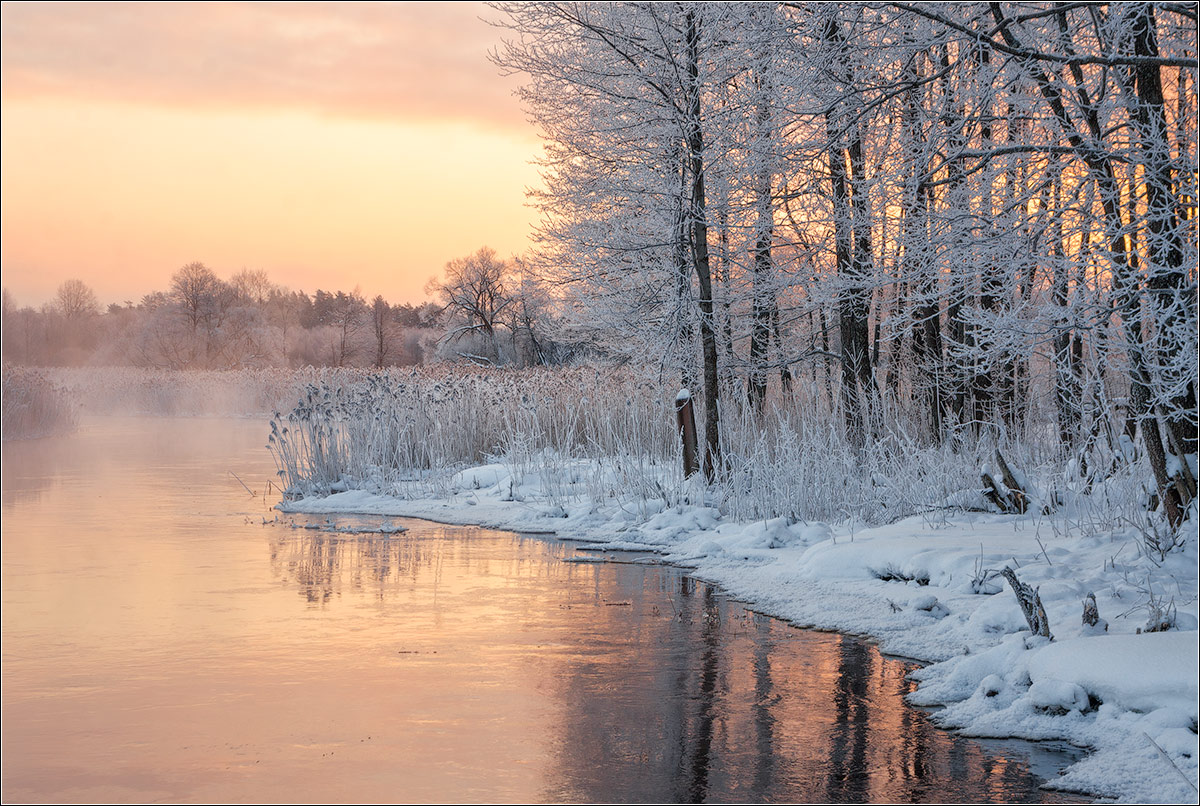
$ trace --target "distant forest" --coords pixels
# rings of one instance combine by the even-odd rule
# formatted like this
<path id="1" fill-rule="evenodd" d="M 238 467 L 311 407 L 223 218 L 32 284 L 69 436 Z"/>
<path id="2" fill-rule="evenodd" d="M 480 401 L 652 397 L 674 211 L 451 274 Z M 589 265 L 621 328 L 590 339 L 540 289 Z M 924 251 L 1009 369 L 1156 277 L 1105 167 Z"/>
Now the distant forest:
<path id="1" fill-rule="evenodd" d="M 37 308 L 19 306 L 7 289 L 3 290 L 3 358 L 6 363 L 33 366 L 130 366 L 169 369 L 231 369 L 310 366 L 359 367 L 410 366 L 445 360 L 461 360 L 484 365 L 548 363 L 569 354 L 546 334 L 551 319 L 548 300 L 518 275 L 519 261 L 505 262 L 485 247 L 473 255 L 448 263 L 444 281 L 432 281 L 426 290 L 437 300 L 418 304 L 391 304 L 380 295 L 368 300 L 360 291 L 295 291 L 273 283 L 264 270 L 242 270 L 224 280 L 202 262 L 187 263 L 171 275 L 167 289 L 148 293 L 139 300 L 102 306 L 93 289 L 77 278 L 63 282 L 52 301 Z"/>

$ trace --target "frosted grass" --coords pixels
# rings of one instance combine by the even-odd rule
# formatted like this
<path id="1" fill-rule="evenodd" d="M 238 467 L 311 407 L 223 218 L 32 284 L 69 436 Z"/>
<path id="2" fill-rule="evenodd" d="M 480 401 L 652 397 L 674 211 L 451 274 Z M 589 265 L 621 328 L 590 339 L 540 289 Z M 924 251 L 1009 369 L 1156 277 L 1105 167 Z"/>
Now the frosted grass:
<path id="1" fill-rule="evenodd" d="M 3 369 L 2 422 L 0 429 L 3 435 L 3 440 L 30 439 L 70 432 L 75 429 L 77 420 L 75 411 L 68 394 L 37 371 L 5 365 Z"/>
<path id="2" fill-rule="evenodd" d="M 722 411 L 723 463 L 712 486 L 681 478 L 681 445 L 674 429 L 674 390 L 625 368 L 496 369 L 453 367 L 333 376 L 306 384 L 297 407 L 272 418 L 269 440 L 288 499 L 358 489 L 405 498 L 447 497 L 454 491 L 454 474 L 468 467 L 499 464 L 507 472 L 513 501 L 528 495 L 553 508 L 585 502 L 597 507 L 614 503 L 648 515 L 677 503 L 707 503 L 737 522 L 770 519 L 877 525 L 921 513 L 934 525 L 955 509 L 988 510 L 978 475 L 998 447 L 1028 478 L 1034 508 L 1045 511 L 1049 530 L 1062 535 L 1107 529 L 1145 515 L 1144 470 L 1136 459 L 1094 447 L 1087 473 L 1053 446 L 1029 437 L 1022 441 L 997 433 L 932 446 L 895 411 L 877 411 L 872 440 L 856 448 L 845 437 L 840 413 L 800 390 L 787 400 L 776 400 L 763 416 L 731 403 Z"/>

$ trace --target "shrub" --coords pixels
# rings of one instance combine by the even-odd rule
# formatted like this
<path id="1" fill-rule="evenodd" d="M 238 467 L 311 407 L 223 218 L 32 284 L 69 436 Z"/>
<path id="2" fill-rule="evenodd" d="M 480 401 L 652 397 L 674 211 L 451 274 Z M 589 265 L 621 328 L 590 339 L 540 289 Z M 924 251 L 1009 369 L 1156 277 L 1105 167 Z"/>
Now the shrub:
<path id="1" fill-rule="evenodd" d="M 76 415 L 70 400 L 61 390 L 36 371 L 5 365 L 3 369 L 2 426 L 3 440 L 32 439 L 73 431 L 76 426 Z"/>

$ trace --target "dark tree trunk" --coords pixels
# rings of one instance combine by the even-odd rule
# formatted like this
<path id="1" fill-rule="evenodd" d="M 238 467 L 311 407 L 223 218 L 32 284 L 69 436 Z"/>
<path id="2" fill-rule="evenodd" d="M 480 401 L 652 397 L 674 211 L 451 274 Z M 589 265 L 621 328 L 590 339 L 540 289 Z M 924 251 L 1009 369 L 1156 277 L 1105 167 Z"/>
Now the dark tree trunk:
<path id="1" fill-rule="evenodd" d="M 1148 270 L 1147 282 L 1152 319 L 1161 335 L 1158 344 L 1160 366 L 1167 366 L 1185 349 L 1179 336 L 1184 313 L 1196 305 L 1195 286 L 1189 284 L 1184 259 L 1183 241 L 1179 227 L 1179 202 L 1172 189 L 1171 157 L 1160 70 L 1155 64 L 1143 63 L 1136 68 L 1137 103 L 1134 115 L 1140 131 L 1141 146 L 1145 156 L 1145 170 Z M 1165 427 L 1171 431 L 1171 442 L 1178 444 L 1184 453 L 1195 453 L 1197 449 L 1195 378 L 1190 378 L 1183 392 L 1173 398 L 1165 415 Z M 1138 16 L 1134 50 L 1138 56 L 1158 57 L 1153 6 L 1146 3 Z"/>
<path id="2" fill-rule="evenodd" d="M 902 120 L 909 156 L 910 174 L 907 182 L 902 236 L 904 252 L 904 276 L 914 278 L 915 301 L 912 343 L 916 367 L 912 382 L 915 394 L 922 400 L 928 412 L 930 433 L 934 442 L 939 443 L 944 439 L 943 416 L 943 353 L 938 282 L 929 253 L 928 213 L 931 195 L 927 165 L 921 164 L 923 135 L 919 128 L 920 111 L 916 85 L 921 77 L 918 60 L 914 59 L 906 77 L 914 86 L 907 91 Z"/>
<path id="3" fill-rule="evenodd" d="M 855 178 L 847 169 L 847 157 L 851 160 L 853 170 L 862 172 L 861 142 L 857 126 L 851 125 L 850 143 L 845 145 L 836 114 L 831 111 L 826 114 L 826 127 L 829 141 L 827 154 L 833 206 L 836 269 L 840 284 L 837 299 L 837 307 L 842 369 L 841 400 L 848 438 L 853 445 L 862 446 L 866 440 L 865 396 L 868 392 L 871 375 L 867 326 L 867 304 L 861 282 L 861 272 L 869 263 L 870 240 L 869 229 L 865 234 L 857 232 L 858 226 L 866 227 L 868 223 L 855 221 L 855 207 L 862 205 L 861 199 L 851 199 L 851 181 Z M 840 46 L 844 43 L 835 19 L 831 18 L 827 24 L 825 34 L 827 40 Z"/>
<path id="4" fill-rule="evenodd" d="M 692 184 L 691 191 L 692 259 L 698 282 L 705 404 L 705 436 L 706 448 L 703 467 L 706 478 L 711 481 L 715 479 L 721 460 L 719 425 L 719 394 L 718 357 L 714 324 L 714 311 L 712 285 L 710 272 L 705 202 L 704 140 L 701 124 L 701 101 L 699 83 L 699 30 L 694 10 L 689 9 L 685 16 L 687 41 L 687 68 L 690 81 L 689 118 L 687 122 L 687 138 Z"/>
<path id="5" fill-rule="evenodd" d="M 771 251 L 773 235 L 771 172 L 766 159 L 760 156 L 760 170 L 755 191 L 755 242 L 753 256 L 753 276 L 752 327 L 750 345 L 750 377 L 748 386 L 749 402 L 756 413 L 761 415 L 767 389 L 767 359 L 775 305 L 775 295 L 772 276 L 772 256 Z M 759 102 L 757 120 L 760 137 L 767 137 L 768 109 L 764 92 L 762 76 L 755 76 L 759 87 Z"/>

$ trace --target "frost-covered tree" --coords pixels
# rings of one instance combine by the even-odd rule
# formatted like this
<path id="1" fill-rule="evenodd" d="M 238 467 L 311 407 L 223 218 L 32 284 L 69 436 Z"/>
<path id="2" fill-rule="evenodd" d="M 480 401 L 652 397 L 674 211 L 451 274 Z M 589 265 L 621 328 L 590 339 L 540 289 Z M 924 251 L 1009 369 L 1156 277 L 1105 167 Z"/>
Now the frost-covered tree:
<path id="1" fill-rule="evenodd" d="M 931 442 L 964 446 L 987 440 L 1031 438 L 1047 425 L 1081 468 L 1112 460 L 1122 431 L 1140 433 L 1169 520 L 1175 524 L 1196 490 L 1185 457 L 1196 451 L 1196 191 L 1195 12 L 1179 4 L 799 3 L 749 5 L 502 3 L 512 35 L 497 62 L 528 77 L 523 100 L 545 135 L 544 186 L 533 198 L 544 215 L 533 264 L 554 286 L 574 322 L 621 353 L 659 356 L 690 385 L 703 373 L 712 434 L 740 400 L 718 392 L 742 382 L 754 411 L 767 399 L 769 369 L 779 368 L 782 394 L 794 368 L 811 361 L 813 394 L 844 413 L 845 434 L 861 445 L 885 419 Z"/>

